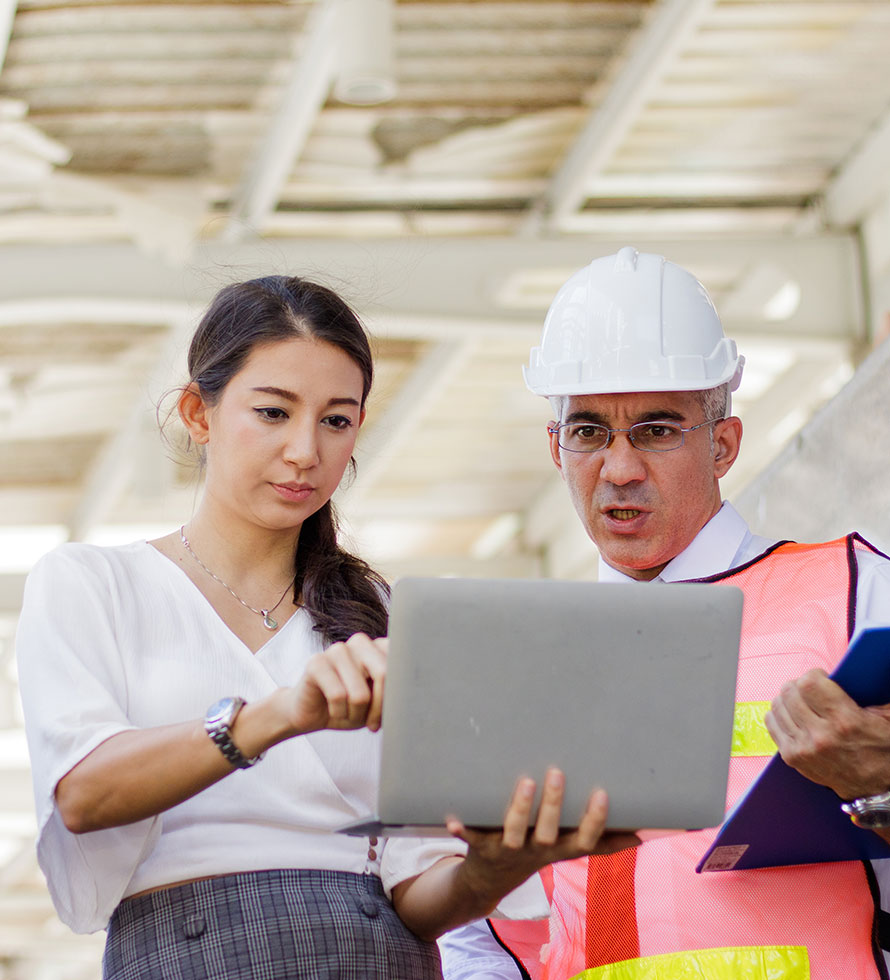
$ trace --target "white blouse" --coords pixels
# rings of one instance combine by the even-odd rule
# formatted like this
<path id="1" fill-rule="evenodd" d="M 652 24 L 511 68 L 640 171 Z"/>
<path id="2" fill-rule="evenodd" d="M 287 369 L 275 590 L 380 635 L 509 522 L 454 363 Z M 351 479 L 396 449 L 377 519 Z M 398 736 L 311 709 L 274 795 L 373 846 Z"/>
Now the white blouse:
<path id="1" fill-rule="evenodd" d="M 253 701 L 298 680 L 309 657 L 324 646 L 305 611 L 299 610 L 254 654 L 229 630 L 200 591 L 178 566 L 145 541 L 108 549 L 82 544 L 66 544 L 41 559 L 28 578 L 16 645 L 39 828 L 37 851 L 59 917 L 78 933 L 103 929 L 120 899 L 145 889 L 197 877 L 274 868 L 317 868 L 379 875 L 386 890 L 464 847 L 458 840 L 388 839 L 369 851 L 369 840 L 331 833 L 332 829 L 375 810 L 380 736 L 365 730 L 350 732 L 324 731 L 294 738 L 273 747 L 258 766 L 239 771 L 160 815 L 121 827 L 76 835 L 66 829 L 54 804 L 57 781 L 97 746 L 118 732 L 197 719 L 219 698 L 235 694 Z"/>

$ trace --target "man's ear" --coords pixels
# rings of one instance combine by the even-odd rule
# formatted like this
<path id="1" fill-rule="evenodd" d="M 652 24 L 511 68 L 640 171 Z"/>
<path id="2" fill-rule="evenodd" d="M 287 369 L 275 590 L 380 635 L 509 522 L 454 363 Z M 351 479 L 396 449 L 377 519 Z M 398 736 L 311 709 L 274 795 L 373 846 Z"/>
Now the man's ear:
<path id="1" fill-rule="evenodd" d="M 191 439 L 195 444 L 204 445 L 209 441 L 209 428 L 208 407 L 205 402 L 196 383 L 191 383 L 183 389 L 177 404 L 179 415 Z"/>
<path id="2" fill-rule="evenodd" d="M 742 422 L 736 415 L 716 422 L 714 430 L 714 437 L 715 453 L 714 457 L 715 477 L 719 479 L 726 475 L 738 456 L 742 435 Z"/>
<path id="3" fill-rule="evenodd" d="M 550 430 L 555 430 L 558 425 L 556 421 L 551 420 L 548 424 L 548 428 L 550 444 L 550 450 L 553 461 L 559 471 L 561 476 L 564 478 L 557 432 Z"/>

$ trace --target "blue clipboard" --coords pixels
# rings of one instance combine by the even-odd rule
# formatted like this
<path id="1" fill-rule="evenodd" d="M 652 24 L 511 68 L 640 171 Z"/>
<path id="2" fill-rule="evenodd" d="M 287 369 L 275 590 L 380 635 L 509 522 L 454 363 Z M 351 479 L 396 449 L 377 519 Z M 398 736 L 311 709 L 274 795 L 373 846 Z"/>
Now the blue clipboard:
<path id="1" fill-rule="evenodd" d="M 890 857 L 890 845 L 873 832 L 856 826 L 840 808 L 841 800 L 830 788 L 812 782 L 790 767 L 776 754 L 726 818 L 716 838 L 697 866 L 696 871 L 720 871 Z M 831 676 L 860 706 L 890 703 L 890 627 L 866 627 L 856 635 L 845 656 Z"/>

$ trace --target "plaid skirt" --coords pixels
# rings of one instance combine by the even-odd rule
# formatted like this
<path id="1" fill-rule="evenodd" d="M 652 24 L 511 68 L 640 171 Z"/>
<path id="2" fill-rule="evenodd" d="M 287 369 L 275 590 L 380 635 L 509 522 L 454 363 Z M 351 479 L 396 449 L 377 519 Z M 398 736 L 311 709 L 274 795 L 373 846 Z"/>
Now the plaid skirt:
<path id="1" fill-rule="evenodd" d="M 442 980 L 437 944 L 419 940 L 400 920 L 376 876 L 313 869 L 286 869 L 226 875 L 177 886 L 122 901 L 111 918 L 103 962 L 103 980 L 365 980 Z"/>

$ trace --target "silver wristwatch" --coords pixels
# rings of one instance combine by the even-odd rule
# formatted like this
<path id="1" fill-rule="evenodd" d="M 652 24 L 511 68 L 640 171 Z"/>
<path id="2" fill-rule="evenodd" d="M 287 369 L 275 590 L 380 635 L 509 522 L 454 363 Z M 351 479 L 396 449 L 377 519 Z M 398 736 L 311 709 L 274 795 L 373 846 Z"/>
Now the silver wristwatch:
<path id="1" fill-rule="evenodd" d="M 233 742 L 230 731 L 237 715 L 246 702 L 241 697 L 225 697 L 216 702 L 207 710 L 204 721 L 205 730 L 218 747 L 229 763 L 238 768 L 248 768 L 254 765 L 264 757 L 264 752 L 252 758 L 245 757 Z"/>
<path id="2" fill-rule="evenodd" d="M 840 808 L 850 816 L 853 822 L 858 826 L 870 829 L 879 829 L 890 828 L 890 791 L 870 796 L 857 798 L 848 803 L 843 803 Z"/>

